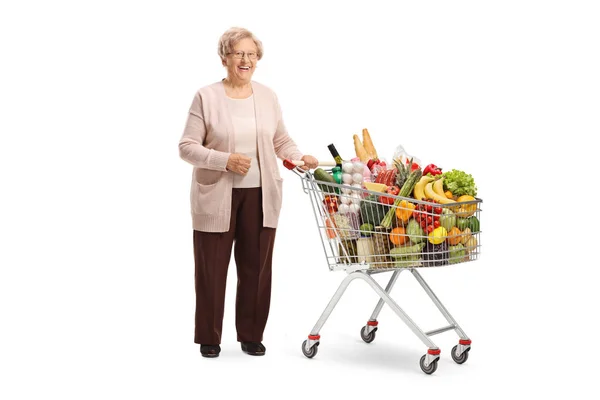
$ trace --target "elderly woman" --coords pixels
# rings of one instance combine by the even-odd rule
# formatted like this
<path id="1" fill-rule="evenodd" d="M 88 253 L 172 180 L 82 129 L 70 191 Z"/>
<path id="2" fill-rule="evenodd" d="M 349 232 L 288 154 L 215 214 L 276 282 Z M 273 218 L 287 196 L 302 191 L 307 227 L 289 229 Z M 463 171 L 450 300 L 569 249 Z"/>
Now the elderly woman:
<path id="1" fill-rule="evenodd" d="M 220 350 L 227 272 L 233 245 L 238 279 L 236 299 L 236 322 L 237 338 L 244 352 L 251 355 L 264 355 L 266 350 L 262 342 L 270 306 L 272 257 L 276 229 L 282 201 L 282 185 L 277 158 L 303 160 L 306 168 L 317 168 L 317 161 L 314 157 L 302 154 L 290 137 L 283 122 L 281 110 L 275 93 L 267 87 L 250 79 L 264 53 L 262 44 L 248 29 L 232 28 L 224 33 L 219 42 L 218 51 L 222 64 L 227 70 L 227 77 L 221 81 L 199 89 L 192 102 L 184 132 L 179 143 L 180 157 L 194 166 L 191 190 L 191 205 L 195 267 L 196 312 L 195 317 L 195 341 L 204 357 L 218 357 Z"/>

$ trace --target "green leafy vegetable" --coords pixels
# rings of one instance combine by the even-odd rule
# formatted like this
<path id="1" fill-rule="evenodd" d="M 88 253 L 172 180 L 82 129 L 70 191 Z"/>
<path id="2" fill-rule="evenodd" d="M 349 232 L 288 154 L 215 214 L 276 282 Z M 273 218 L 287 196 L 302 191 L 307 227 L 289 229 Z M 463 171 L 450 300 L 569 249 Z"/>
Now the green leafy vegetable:
<path id="1" fill-rule="evenodd" d="M 413 244 L 417 244 L 425 241 L 425 234 L 418 222 L 411 218 L 406 229 L 406 234 L 409 236 L 410 240 Z"/>
<path id="2" fill-rule="evenodd" d="M 446 190 L 450 190 L 454 196 L 469 195 L 475 197 L 477 192 L 477 188 L 474 179 L 471 175 L 459 170 L 453 169 L 451 171 L 447 171 L 442 174 L 444 181 L 444 186 Z"/>

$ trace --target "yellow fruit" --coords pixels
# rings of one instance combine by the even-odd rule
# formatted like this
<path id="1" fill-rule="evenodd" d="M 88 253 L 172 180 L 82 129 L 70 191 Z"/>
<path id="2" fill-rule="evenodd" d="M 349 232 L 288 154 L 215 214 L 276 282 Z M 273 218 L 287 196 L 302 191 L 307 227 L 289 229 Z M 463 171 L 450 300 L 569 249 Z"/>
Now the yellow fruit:
<path id="1" fill-rule="evenodd" d="M 425 184 L 424 191 L 425 196 L 429 199 L 436 200 L 438 203 L 443 204 L 455 203 L 454 200 L 448 199 L 444 196 L 441 196 L 436 193 L 433 189 L 433 182 L 430 182 Z"/>
<path id="2" fill-rule="evenodd" d="M 472 216 L 476 212 L 477 208 L 477 203 L 472 203 L 474 204 L 467 204 L 460 206 L 456 213 L 458 217 L 465 218 Z M 464 202 L 477 200 L 475 198 L 469 195 L 461 195 L 457 200 L 457 202 Z"/>
<path id="3" fill-rule="evenodd" d="M 445 241 L 447 236 L 447 230 L 443 227 L 439 226 L 441 227 L 436 228 L 431 232 L 429 233 L 428 238 L 429 242 L 436 245 L 441 243 Z"/>
<path id="4" fill-rule="evenodd" d="M 425 200 L 426 196 L 424 192 L 425 185 L 426 185 L 434 179 L 428 176 L 422 176 L 419 181 L 415 186 L 413 190 L 413 197 L 418 200 Z"/>
<path id="5" fill-rule="evenodd" d="M 465 250 L 469 253 L 473 252 L 477 250 L 477 245 L 478 243 L 476 238 L 474 237 L 476 236 L 471 236 L 468 240 L 464 246 L 465 246 Z"/>
<path id="6" fill-rule="evenodd" d="M 471 229 L 467 227 L 463 230 L 461 238 L 461 242 L 463 245 L 467 245 L 466 244 L 471 237 Z"/>
<path id="7" fill-rule="evenodd" d="M 443 197 L 446 197 L 443 190 L 443 178 L 439 178 L 441 179 L 436 180 L 433 185 L 433 189 L 435 193 Z"/>

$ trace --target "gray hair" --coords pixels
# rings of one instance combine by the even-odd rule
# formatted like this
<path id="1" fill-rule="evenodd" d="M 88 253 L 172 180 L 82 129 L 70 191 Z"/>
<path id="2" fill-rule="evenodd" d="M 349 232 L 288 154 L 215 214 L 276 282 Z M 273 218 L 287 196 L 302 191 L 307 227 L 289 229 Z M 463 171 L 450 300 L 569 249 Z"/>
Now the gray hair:
<path id="1" fill-rule="evenodd" d="M 263 55 L 263 47 L 262 42 L 255 37 L 253 33 L 248 30 L 244 28 L 234 27 L 227 30 L 221 37 L 219 41 L 218 48 L 218 53 L 221 59 L 224 60 L 228 54 L 232 52 L 235 45 L 237 43 L 242 39 L 249 38 L 253 40 L 257 48 L 257 56 L 260 61 Z"/>

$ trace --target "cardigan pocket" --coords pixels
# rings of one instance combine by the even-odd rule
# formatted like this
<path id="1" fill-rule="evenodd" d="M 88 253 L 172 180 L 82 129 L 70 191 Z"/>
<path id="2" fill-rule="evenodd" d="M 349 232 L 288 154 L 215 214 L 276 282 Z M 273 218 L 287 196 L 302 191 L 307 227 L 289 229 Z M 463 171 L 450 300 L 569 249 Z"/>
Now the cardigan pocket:
<path id="1" fill-rule="evenodd" d="M 218 194 L 219 181 L 206 185 L 195 182 L 194 189 L 192 193 L 192 208 L 195 214 L 210 215 L 217 215 L 219 212 L 220 203 L 219 199 L 222 198 Z"/>
<path id="2" fill-rule="evenodd" d="M 219 182 L 223 176 L 224 172 L 215 170 L 197 168 L 194 172 L 195 177 L 194 178 L 196 183 L 203 186 L 210 186 L 215 184 Z"/>

